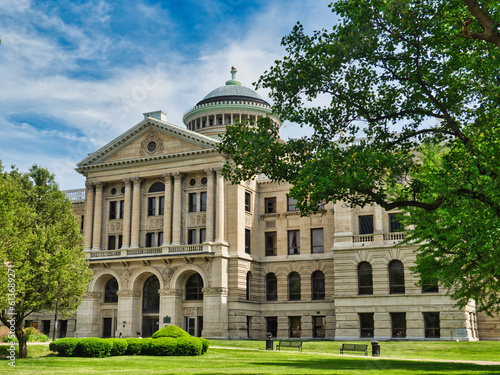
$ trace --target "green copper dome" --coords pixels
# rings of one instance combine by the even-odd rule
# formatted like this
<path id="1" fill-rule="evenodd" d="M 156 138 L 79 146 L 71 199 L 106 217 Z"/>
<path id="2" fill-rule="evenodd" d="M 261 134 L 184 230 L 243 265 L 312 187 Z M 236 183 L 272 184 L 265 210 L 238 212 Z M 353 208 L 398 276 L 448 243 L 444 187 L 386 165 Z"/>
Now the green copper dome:
<path id="1" fill-rule="evenodd" d="M 233 66 L 231 72 L 232 76 L 231 80 L 226 81 L 226 85 L 215 89 L 205 96 L 204 99 L 197 103 L 197 105 L 205 104 L 214 102 L 227 101 L 232 101 L 237 100 L 254 102 L 262 104 L 269 106 L 269 104 L 256 92 L 248 87 L 242 86 L 240 82 L 235 80 L 235 75 L 237 71 Z"/>

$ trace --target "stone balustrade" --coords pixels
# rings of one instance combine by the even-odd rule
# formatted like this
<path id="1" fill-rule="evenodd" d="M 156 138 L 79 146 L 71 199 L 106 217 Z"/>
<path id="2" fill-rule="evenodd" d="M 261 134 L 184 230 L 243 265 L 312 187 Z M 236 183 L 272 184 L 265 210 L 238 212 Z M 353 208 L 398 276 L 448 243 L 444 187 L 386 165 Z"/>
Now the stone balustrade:
<path id="1" fill-rule="evenodd" d="M 114 250 L 101 250 L 97 251 L 93 250 L 85 250 L 88 261 L 118 258 L 122 259 L 127 258 L 144 257 L 151 256 L 195 254 L 204 253 L 212 253 L 212 246 L 206 243 L 204 244 L 182 245 L 172 245 L 160 247 L 139 248 Z"/>

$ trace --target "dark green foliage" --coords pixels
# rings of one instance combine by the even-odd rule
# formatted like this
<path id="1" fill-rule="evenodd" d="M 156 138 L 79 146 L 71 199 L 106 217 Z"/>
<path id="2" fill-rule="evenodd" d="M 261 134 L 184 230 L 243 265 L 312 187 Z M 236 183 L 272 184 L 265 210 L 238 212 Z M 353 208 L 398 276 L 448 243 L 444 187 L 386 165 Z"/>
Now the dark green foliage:
<path id="1" fill-rule="evenodd" d="M 152 335 L 152 338 L 155 339 L 163 337 L 169 337 L 173 338 L 184 337 L 190 337 L 192 336 L 182 329 L 174 325 L 171 325 L 164 327 L 157 331 Z"/>
<path id="2" fill-rule="evenodd" d="M 72 338 L 62 338 L 54 341 L 49 344 L 49 348 L 51 351 L 58 352 L 58 355 L 62 357 L 70 357 L 74 355 L 75 349 L 79 340 L 80 339 Z"/>
<path id="3" fill-rule="evenodd" d="M 112 342 L 108 339 L 94 338 L 82 338 L 84 339 L 79 339 L 74 352 L 74 356 L 83 357 L 96 357 L 100 358 L 102 357 L 109 356 L 113 346 Z"/>
<path id="4" fill-rule="evenodd" d="M 122 339 L 113 338 L 109 339 L 105 339 L 113 344 L 112 348 L 110 352 L 111 357 L 112 356 L 117 356 L 124 355 L 127 349 L 128 345 L 127 341 Z"/>
<path id="5" fill-rule="evenodd" d="M 202 354 L 203 345 L 201 339 L 194 337 L 184 337 L 177 339 L 177 350 L 176 355 L 183 356 L 197 356 Z"/>
<path id="6" fill-rule="evenodd" d="M 141 342 L 141 355 L 152 355 L 150 349 L 151 349 L 151 345 L 154 340 L 151 338 L 142 338 L 144 339 L 139 339 Z"/>
<path id="7" fill-rule="evenodd" d="M 143 339 L 133 338 L 128 338 L 124 340 L 126 341 L 128 345 L 126 351 L 125 350 L 125 355 L 140 355 L 142 350 L 143 344 Z"/>
<path id="8" fill-rule="evenodd" d="M 201 338 L 200 339 L 202 343 L 202 353 L 200 354 L 205 354 L 207 351 L 209 347 L 209 341 L 207 339 Z"/>
<path id="9" fill-rule="evenodd" d="M 151 340 L 149 347 L 148 354 L 158 356 L 166 356 L 183 355 L 178 353 L 177 348 L 178 348 L 178 344 L 182 339 L 178 339 L 166 337 L 162 337 L 157 339 Z"/>

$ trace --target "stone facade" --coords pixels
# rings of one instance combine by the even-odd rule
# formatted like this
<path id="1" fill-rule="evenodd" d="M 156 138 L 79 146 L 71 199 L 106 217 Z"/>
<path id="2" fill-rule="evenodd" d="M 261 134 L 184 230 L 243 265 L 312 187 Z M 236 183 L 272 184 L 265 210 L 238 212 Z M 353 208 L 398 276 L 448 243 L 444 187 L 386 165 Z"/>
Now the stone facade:
<path id="1" fill-rule="evenodd" d="M 267 331 L 274 336 L 346 340 L 374 339 L 455 340 L 500 339 L 499 319 L 477 315 L 473 304 L 462 310 L 457 309 L 439 286 L 435 285 L 423 290 L 410 270 L 415 260 L 414 247 L 399 244 L 405 236 L 393 215 L 379 207 L 351 208 L 339 203 L 326 203 L 321 213 L 303 218 L 295 207 L 294 200 L 287 196 L 290 185 L 273 183 L 263 176 L 234 185 L 224 180 L 220 170 L 228 158 L 216 152 L 218 137 L 228 123 L 241 119 L 255 119 L 270 112 L 270 106 L 255 96 L 242 98 L 234 77 L 215 94 L 209 95 L 184 116 L 186 127 L 175 126 L 166 121 L 166 114 L 161 111 L 146 113 L 144 120 L 78 164 L 78 171 L 86 176 L 86 189 L 68 192 L 85 238 L 85 253 L 95 276 L 75 316 L 68 320 L 65 335 L 79 337 L 127 337 L 148 336 L 165 325 L 174 324 L 197 336 L 234 339 L 265 338 Z M 47 328 L 54 319 L 51 315 L 35 315 L 32 319 Z"/>

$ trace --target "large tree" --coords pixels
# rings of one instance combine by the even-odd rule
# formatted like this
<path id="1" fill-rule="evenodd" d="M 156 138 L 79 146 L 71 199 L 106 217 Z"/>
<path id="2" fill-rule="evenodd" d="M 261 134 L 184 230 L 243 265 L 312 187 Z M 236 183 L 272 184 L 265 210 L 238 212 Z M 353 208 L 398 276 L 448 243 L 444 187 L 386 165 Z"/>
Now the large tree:
<path id="1" fill-rule="evenodd" d="M 58 188 L 53 176 L 47 170 L 34 165 L 28 173 L 22 173 L 16 169 L 6 172 L 0 163 L 0 286 L 2 290 L 0 297 L 0 320 L 14 332 L 19 342 L 19 355 L 22 359 L 27 357 L 26 337 L 23 331 L 24 321 L 31 313 L 52 310 L 57 307 L 61 312 L 74 310 L 79 304 L 89 282 L 92 274 L 84 255 L 82 246 L 83 240 L 71 208 L 71 203 Z"/>
<path id="2" fill-rule="evenodd" d="M 303 213 L 314 212 L 320 202 L 341 200 L 353 205 L 379 204 L 387 210 L 404 209 L 413 215 L 408 223 L 417 224 L 411 240 L 423 243 L 417 256 L 417 269 L 428 279 L 437 279 L 451 291 L 459 306 L 465 306 L 470 298 L 475 299 L 479 309 L 491 314 L 500 311 L 500 270 L 498 236 L 500 229 L 500 31 L 500 5 L 497 0 L 339 0 L 330 5 L 338 20 L 331 31 L 321 30 L 307 35 L 299 22 L 282 42 L 288 54 L 264 73 L 255 86 L 270 89 L 274 112 L 283 119 L 312 128 L 313 135 L 283 142 L 276 127 L 268 120 L 229 127 L 219 150 L 231 155 L 233 160 L 224 167 L 225 175 L 234 182 L 250 178 L 260 171 L 274 181 L 288 181 L 293 185 L 291 192 Z"/>

